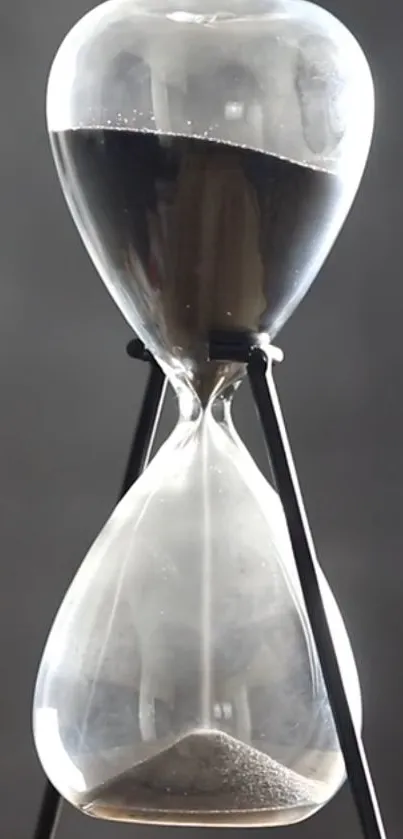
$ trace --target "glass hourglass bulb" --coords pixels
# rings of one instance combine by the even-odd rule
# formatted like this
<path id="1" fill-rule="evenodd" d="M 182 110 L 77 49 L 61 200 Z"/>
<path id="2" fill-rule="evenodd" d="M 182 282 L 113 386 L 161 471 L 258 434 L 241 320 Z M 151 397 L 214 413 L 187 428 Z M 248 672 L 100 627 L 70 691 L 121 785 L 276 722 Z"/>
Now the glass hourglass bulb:
<path id="1" fill-rule="evenodd" d="M 34 698 L 34 735 L 39 756 L 52 783 L 70 802 L 89 814 L 110 819 L 192 825 L 280 825 L 302 820 L 326 803 L 344 780 L 344 765 L 303 601 L 282 505 L 276 491 L 265 481 L 236 434 L 230 415 L 232 394 L 245 373 L 242 364 L 209 361 L 208 342 L 211 331 L 253 333 L 270 355 L 272 339 L 308 290 L 341 228 L 360 182 L 370 144 L 373 119 L 373 89 L 368 65 L 354 37 L 326 11 L 302 0 L 206 0 L 112 0 L 88 13 L 67 36 L 54 60 L 48 87 L 48 123 L 55 160 L 66 199 L 87 249 L 115 302 L 166 372 L 179 398 L 180 418 L 175 431 L 113 513 L 94 544 L 65 596 L 43 653 Z M 360 689 L 351 650 L 338 608 L 319 569 L 322 592 L 355 724 L 361 726 Z"/>
<path id="2" fill-rule="evenodd" d="M 224 375 L 204 409 L 192 390 L 180 388 L 181 417 L 175 431 L 140 478 L 117 507 L 87 555 L 62 604 L 45 649 L 36 690 L 34 723 L 37 747 L 46 773 L 67 799 L 88 814 L 117 820 L 216 825 L 277 825 L 295 823 L 316 811 L 335 793 L 344 778 L 344 765 L 301 593 L 283 509 L 278 496 L 259 471 L 233 428 L 229 409 L 233 389 Z M 361 725 L 360 688 L 344 625 L 328 587 L 321 574 L 321 586 L 355 723 Z"/>

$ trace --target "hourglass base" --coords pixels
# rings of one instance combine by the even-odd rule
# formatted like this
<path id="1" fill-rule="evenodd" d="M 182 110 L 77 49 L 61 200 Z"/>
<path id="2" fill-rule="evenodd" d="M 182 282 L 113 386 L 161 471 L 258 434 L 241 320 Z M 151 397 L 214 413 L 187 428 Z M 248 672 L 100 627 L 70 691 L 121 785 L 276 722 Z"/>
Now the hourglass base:
<path id="1" fill-rule="evenodd" d="M 330 793 L 325 783 L 310 780 L 287 768 L 260 751 L 216 730 L 198 730 L 190 733 L 152 757 L 136 765 L 89 792 L 80 803 L 81 809 L 88 815 L 117 821 L 155 823 L 168 825 L 207 826 L 276 826 L 297 822 L 309 817 L 328 799 Z"/>

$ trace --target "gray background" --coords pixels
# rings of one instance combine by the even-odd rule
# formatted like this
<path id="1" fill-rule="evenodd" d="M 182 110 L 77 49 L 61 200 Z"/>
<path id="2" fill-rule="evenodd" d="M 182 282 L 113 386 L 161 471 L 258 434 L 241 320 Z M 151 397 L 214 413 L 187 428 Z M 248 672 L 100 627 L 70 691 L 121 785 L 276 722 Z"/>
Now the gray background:
<path id="1" fill-rule="evenodd" d="M 0 395 L 0 535 L 1 557 L 0 616 L 1 671 L 0 688 L 0 835 L 9 839 L 30 838 L 44 782 L 31 739 L 30 712 L 33 684 L 43 642 L 67 584 L 112 507 L 124 467 L 133 421 L 141 399 L 145 370 L 124 356 L 130 331 L 107 294 L 86 255 L 64 205 L 50 157 L 44 123 L 44 92 L 49 63 L 63 35 L 91 4 L 86 0 L 13 0 L 0 8 Z M 359 665 L 365 706 L 365 739 L 390 839 L 403 835 L 402 768 L 403 764 L 402 559 L 403 450 L 401 435 L 403 419 L 401 317 L 403 298 L 400 266 L 403 216 L 402 11 L 397 0 L 329 0 L 324 4 L 338 15 L 359 38 L 372 64 L 377 94 L 377 125 L 370 163 L 355 208 L 315 287 L 280 337 L 286 360 L 278 371 L 278 382 L 306 502 L 322 563 L 342 608 Z M 345 788 L 327 808 L 306 824 L 274 833 L 284 839 L 357 838 L 360 834 L 348 792 Z M 66 806 L 58 837 L 152 837 L 155 831 L 91 821 Z M 263 448 L 253 429 L 253 413 L 245 388 L 237 408 L 238 425 L 263 464 Z M 174 405 L 171 396 L 164 419 L 165 431 L 173 423 Z"/>

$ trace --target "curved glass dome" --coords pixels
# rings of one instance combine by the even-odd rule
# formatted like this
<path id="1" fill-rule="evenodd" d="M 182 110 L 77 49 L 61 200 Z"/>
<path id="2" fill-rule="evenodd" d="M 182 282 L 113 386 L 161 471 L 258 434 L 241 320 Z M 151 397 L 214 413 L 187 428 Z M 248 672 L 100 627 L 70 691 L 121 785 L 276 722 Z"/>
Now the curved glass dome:
<path id="1" fill-rule="evenodd" d="M 225 420 L 217 403 L 190 422 L 183 417 L 173 435 L 113 513 L 90 550 L 69 589 L 54 622 L 42 658 L 34 699 L 34 736 L 40 760 L 53 785 L 77 808 L 92 816 L 121 821 L 196 826 L 259 827 L 292 824 L 309 817 L 329 801 L 345 779 L 345 766 L 301 591 L 283 508 L 276 492 L 267 483 L 238 439 L 229 416 Z M 317 568 L 321 591 L 354 724 L 361 727 L 361 695 L 354 659 L 340 612 L 322 572 Z"/>
<path id="2" fill-rule="evenodd" d="M 304 296 L 332 246 L 354 198 L 368 154 L 373 124 L 373 87 L 368 64 L 353 35 L 328 12 L 303 0 L 183 0 L 111 0 L 87 14 L 66 37 L 55 59 L 49 80 L 47 112 L 54 154 L 69 206 L 95 265 L 127 320 L 160 360 L 192 368 L 206 357 L 206 339 L 210 329 L 238 329 L 267 334 L 272 339 Z"/>

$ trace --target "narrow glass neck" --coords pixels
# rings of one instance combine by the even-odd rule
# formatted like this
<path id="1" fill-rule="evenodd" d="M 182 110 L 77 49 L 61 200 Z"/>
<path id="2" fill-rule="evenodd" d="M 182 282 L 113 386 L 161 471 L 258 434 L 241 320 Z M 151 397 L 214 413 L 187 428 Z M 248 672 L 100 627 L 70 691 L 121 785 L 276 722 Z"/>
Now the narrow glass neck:
<path id="1" fill-rule="evenodd" d="M 198 370 L 198 374 L 190 382 L 184 375 L 172 376 L 171 370 L 169 378 L 178 398 L 180 418 L 179 422 L 199 422 L 203 416 L 208 414 L 218 423 L 231 423 L 231 405 L 233 396 L 245 373 L 245 364 L 231 363 L 206 362 L 204 366 Z"/>

